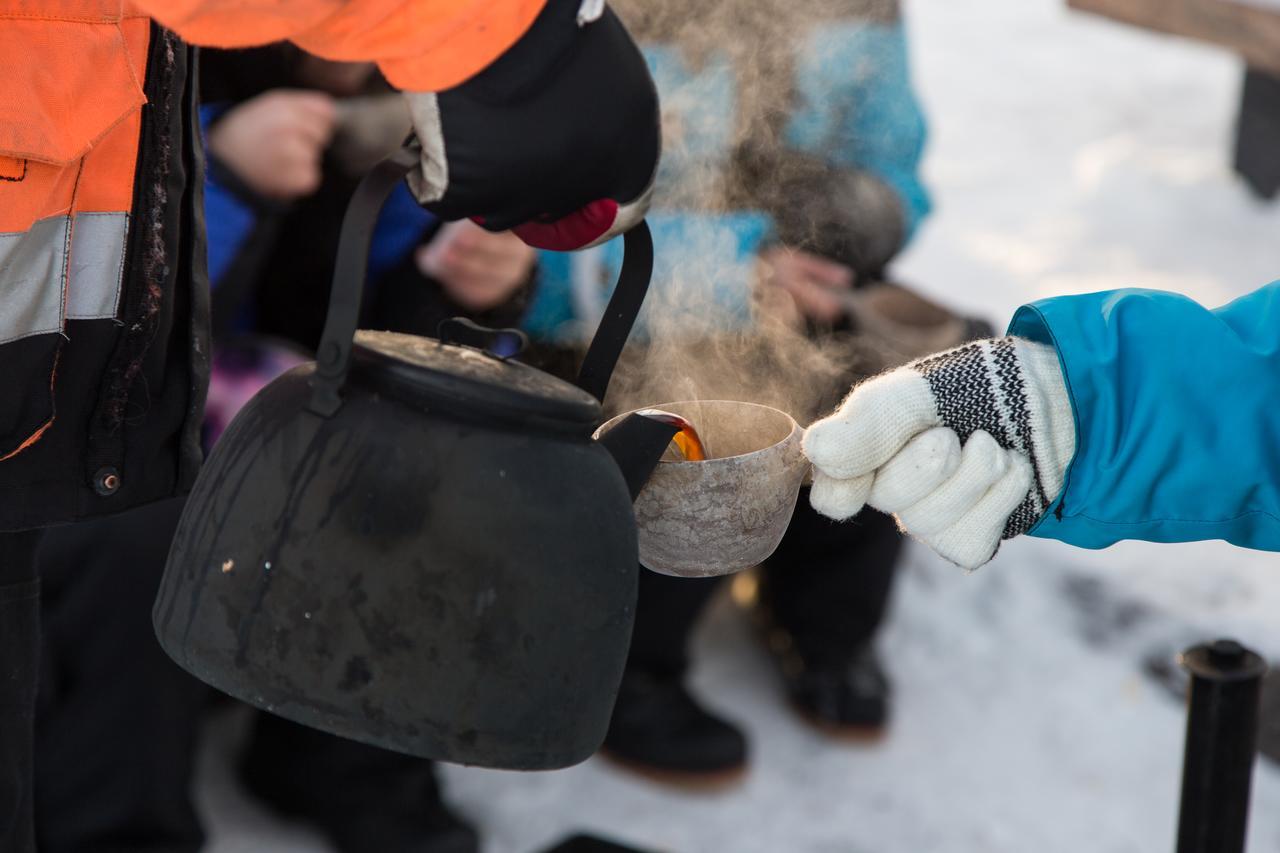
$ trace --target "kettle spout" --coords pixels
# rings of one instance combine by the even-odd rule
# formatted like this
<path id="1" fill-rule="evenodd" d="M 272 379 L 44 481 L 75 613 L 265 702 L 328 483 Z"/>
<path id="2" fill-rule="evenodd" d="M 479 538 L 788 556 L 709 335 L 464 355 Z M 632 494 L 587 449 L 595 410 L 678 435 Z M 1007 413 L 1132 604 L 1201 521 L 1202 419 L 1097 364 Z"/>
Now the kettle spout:
<path id="1" fill-rule="evenodd" d="M 659 462 L 670 442 L 678 431 L 676 426 L 638 414 L 632 414 L 599 435 L 597 440 L 608 450 L 621 470 L 633 500 L 637 497 Z"/>

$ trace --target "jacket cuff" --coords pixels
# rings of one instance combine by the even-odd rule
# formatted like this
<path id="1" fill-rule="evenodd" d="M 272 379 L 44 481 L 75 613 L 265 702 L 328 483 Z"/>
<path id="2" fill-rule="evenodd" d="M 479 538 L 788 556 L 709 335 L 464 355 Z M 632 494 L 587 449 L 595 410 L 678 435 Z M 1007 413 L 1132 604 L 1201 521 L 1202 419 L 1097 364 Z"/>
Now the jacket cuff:
<path id="1" fill-rule="evenodd" d="M 1280 315 L 1280 282 L 1212 310 L 1176 293 L 1131 289 L 1050 298 L 1019 309 L 1008 332 L 1054 346 L 1063 369 L 1077 435 L 1076 453 L 1066 473 L 1062 495 L 1030 533 L 1083 547 L 1101 548 L 1127 538 L 1172 543 L 1219 538 L 1246 547 L 1280 551 L 1280 496 L 1274 438 L 1280 425 L 1275 402 L 1280 396 L 1280 361 L 1276 317 Z"/>
<path id="2" fill-rule="evenodd" d="M 1053 532 L 1054 526 L 1062 524 L 1064 500 L 1070 489 L 1074 464 L 1079 455 L 1081 442 L 1080 413 L 1076 395 L 1072 387 L 1072 378 L 1047 318 L 1036 304 L 1028 304 L 1020 307 L 1015 313 L 1008 326 L 1006 334 L 1051 347 L 1056 354 L 1070 404 L 1072 424 L 1074 431 L 1074 447 L 1064 472 L 1060 488 L 1039 520 L 1027 531 L 1027 535 L 1062 538 Z"/>

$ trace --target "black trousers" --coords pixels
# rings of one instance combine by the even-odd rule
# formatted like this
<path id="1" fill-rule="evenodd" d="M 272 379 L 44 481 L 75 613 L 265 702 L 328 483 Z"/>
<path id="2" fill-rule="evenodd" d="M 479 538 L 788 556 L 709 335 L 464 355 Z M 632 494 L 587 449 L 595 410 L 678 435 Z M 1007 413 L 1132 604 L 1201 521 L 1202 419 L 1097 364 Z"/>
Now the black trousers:
<path id="1" fill-rule="evenodd" d="M 778 623 L 791 634 L 801 655 L 813 665 L 839 665 L 876 634 L 887 608 L 895 565 L 903 541 L 892 518 L 867 509 L 850 522 L 836 523 L 811 510 L 806 489 L 800 496 L 793 519 L 776 552 L 763 567 L 761 594 Z M 665 675 L 680 675 L 688 666 L 688 637 L 703 607 L 723 578 L 691 579 L 669 577 L 641 569 L 637 615 L 627 667 Z"/>
<path id="2" fill-rule="evenodd" d="M 44 651 L 36 732 L 36 822 L 40 853 L 194 853 L 202 846 L 203 834 L 191 797 L 194 751 L 201 715 L 212 692 L 171 662 L 154 639 L 150 611 L 182 505 L 174 500 L 111 518 L 49 531 L 38 560 L 44 577 Z M 429 808 L 437 795 L 431 762 L 339 739 L 266 714 L 259 714 L 250 739 L 250 765 L 270 769 L 271 790 L 292 801 L 321 803 L 325 809 Z M 0 853 L 27 850 L 0 844 Z"/>
<path id="3" fill-rule="evenodd" d="M 39 661 L 39 582 L 36 576 L 36 554 L 41 531 L 0 534 L 0 851 L 7 853 L 31 853 L 34 849 L 33 804 L 33 723 Z"/>
<path id="4" fill-rule="evenodd" d="M 203 836 L 190 794 L 196 737 L 208 689 L 169 660 L 156 641 L 151 627 L 151 607 L 183 502 L 179 500 L 155 504 L 117 516 L 50 530 L 40 551 L 44 631 L 42 674 L 37 718 L 36 821 L 40 853 L 193 853 L 201 848 Z"/>

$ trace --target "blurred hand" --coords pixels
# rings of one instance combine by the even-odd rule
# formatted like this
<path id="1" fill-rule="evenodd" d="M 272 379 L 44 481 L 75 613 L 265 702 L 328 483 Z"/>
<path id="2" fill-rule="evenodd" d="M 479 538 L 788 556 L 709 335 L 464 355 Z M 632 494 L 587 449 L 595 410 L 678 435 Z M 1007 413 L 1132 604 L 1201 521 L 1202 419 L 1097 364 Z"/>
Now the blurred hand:
<path id="1" fill-rule="evenodd" d="M 855 283 L 855 275 L 851 268 L 806 251 L 780 246 L 776 246 L 762 252 L 759 258 L 759 277 L 763 286 L 777 288 L 789 295 L 797 310 L 811 321 L 829 325 L 839 320 L 847 310 L 842 294 L 849 292 Z"/>
<path id="2" fill-rule="evenodd" d="M 323 93 L 299 90 L 276 89 L 266 92 L 230 109 L 209 131 L 208 144 L 209 150 L 254 191 L 267 198 L 288 200 L 307 195 L 318 189 L 321 179 L 321 158 L 333 135 L 336 113 L 333 99 Z"/>
<path id="3" fill-rule="evenodd" d="M 466 219 L 445 224 L 432 241 L 418 249 L 415 258 L 419 270 L 425 275 L 438 281 L 453 300 L 469 311 L 482 312 L 503 304 L 526 282 L 535 262 L 536 252 L 510 232 L 490 232 Z"/>

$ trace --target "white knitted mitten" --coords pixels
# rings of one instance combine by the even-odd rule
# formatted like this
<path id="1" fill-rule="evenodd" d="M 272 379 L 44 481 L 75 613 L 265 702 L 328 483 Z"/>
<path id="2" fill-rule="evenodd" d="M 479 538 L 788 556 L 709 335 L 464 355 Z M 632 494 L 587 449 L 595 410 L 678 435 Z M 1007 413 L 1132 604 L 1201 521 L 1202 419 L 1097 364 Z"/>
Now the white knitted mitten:
<path id="1" fill-rule="evenodd" d="M 1015 337 L 975 342 L 918 360 L 857 385 L 835 413 L 811 426 L 802 446 L 815 469 L 810 502 L 820 513 L 839 520 L 853 516 L 866 504 L 896 516 L 901 526 L 951 561 L 971 570 L 993 558 L 1001 540 L 1029 530 L 1058 496 L 1075 447 L 1074 415 L 1054 348 Z"/>

